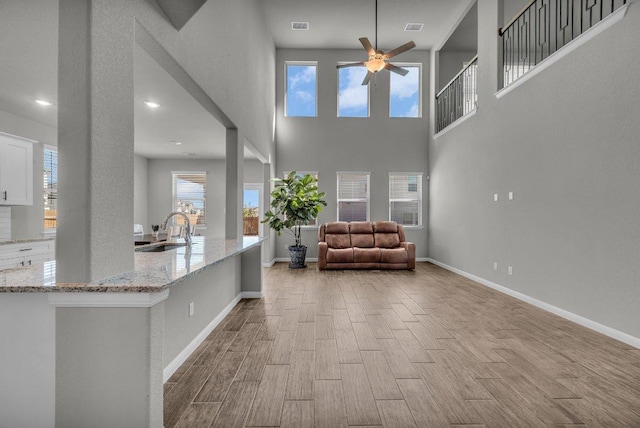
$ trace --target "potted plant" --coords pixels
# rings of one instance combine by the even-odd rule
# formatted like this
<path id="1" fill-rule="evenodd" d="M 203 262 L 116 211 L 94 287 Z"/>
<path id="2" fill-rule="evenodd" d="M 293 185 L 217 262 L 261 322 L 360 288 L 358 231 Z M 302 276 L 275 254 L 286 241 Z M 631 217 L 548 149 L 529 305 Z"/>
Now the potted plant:
<path id="1" fill-rule="evenodd" d="M 316 219 L 319 213 L 326 204 L 325 197 L 325 192 L 318 192 L 317 179 L 308 173 L 303 176 L 292 171 L 283 179 L 277 178 L 270 180 L 275 183 L 275 187 L 271 194 L 272 198 L 271 207 L 265 214 L 265 218 L 261 223 L 266 223 L 280 236 L 283 230 L 289 231 L 294 236 L 295 244 L 288 247 L 291 260 L 289 268 L 306 268 L 305 262 L 307 246 L 302 245 L 301 234 L 301 226 L 308 225 L 311 220 Z"/>

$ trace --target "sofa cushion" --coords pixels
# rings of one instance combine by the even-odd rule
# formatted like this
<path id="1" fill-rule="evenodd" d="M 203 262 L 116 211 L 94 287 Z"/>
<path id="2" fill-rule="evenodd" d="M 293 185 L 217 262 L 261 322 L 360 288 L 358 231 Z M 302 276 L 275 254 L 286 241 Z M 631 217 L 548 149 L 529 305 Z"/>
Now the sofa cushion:
<path id="1" fill-rule="evenodd" d="M 329 248 L 338 249 L 344 249 L 351 248 L 351 242 L 349 234 L 333 234 L 325 233 L 325 241 Z"/>
<path id="2" fill-rule="evenodd" d="M 380 263 L 380 248 L 362 248 L 354 247 L 354 263 Z"/>
<path id="3" fill-rule="evenodd" d="M 400 239 L 398 233 L 374 233 L 375 242 L 375 246 L 381 248 L 397 248 L 400 244 Z"/>
<path id="4" fill-rule="evenodd" d="M 352 248 L 341 249 L 329 248 L 327 252 L 327 263 L 353 263 L 354 259 L 353 252 Z"/>
<path id="5" fill-rule="evenodd" d="M 374 231 L 376 233 L 397 233 L 398 231 L 398 226 L 396 222 L 392 221 L 377 221 L 373 223 Z"/>
<path id="6" fill-rule="evenodd" d="M 351 243 L 353 247 L 368 248 L 374 248 L 374 234 L 351 234 Z"/>
<path id="7" fill-rule="evenodd" d="M 381 263 L 387 263 L 394 264 L 407 263 L 408 259 L 408 254 L 405 248 L 380 248 L 380 254 L 381 252 L 380 259 Z"/>
<path id="8" fill-rule="evenodd" d="M 347 222 L 330 222 L 326 224 L 325 233 L 328 234 L 348 234 L 349 232 L 349 223 Z"/>
<path id="9" fill-rule="evenodd" d="M 373 226 L 371 222 L 365 221 L 356 221 L 349 223 L 349 229 L 351 234 L 373 234 Z"/>

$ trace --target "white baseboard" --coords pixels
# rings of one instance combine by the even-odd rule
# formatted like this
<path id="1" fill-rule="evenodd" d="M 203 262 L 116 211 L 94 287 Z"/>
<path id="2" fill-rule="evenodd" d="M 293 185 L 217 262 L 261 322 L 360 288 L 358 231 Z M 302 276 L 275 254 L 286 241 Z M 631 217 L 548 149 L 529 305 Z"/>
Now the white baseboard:
<path id="1" fill-rule="evenodd" d="M 271 262 L 263 263 L 262 262 L 262 267 L 267 268 L 271 267 L 276 263 L 276 259 L 274 258 Z"/>
<path id="2" fill-rule="evenodd" d="M 163 370 L 163 383 L 167 382 L 168 380 L 187 359 L 206 338 L 220 323 L 224 318 L 240 300 L 243 297 L 244 293 L 240 293 L 197 335 Z"/>
<path id="3" fill-rule="evenodd" d="M 640 349 L 640 339 L 630 335 L 581 316 L 508 288 L 453 267 L 433 259 L 428 259 L 429 262 L 474 281 L 505 294 L 571 321 L 590 329 L 632 346 Z"/>
<path id="4" fill-rule="evenodd" d="M 246 299 L 259 299 L 263 297 L 264 295 L 264 293 L 262 292 L 250 291 L 246 292 L 242 292 L 241 294 L 241 298 Z"/>
<path id="5" fill-rule="evenodd" d="M 430 262 L 433 261 L 429 258 L 420 258 L 416 257 L 416 262 Z"/>

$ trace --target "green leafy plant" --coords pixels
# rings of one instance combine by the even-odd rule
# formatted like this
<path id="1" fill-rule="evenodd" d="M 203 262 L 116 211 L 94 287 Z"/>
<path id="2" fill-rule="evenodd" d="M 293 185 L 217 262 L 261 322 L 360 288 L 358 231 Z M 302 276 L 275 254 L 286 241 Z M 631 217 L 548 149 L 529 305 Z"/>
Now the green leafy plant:
<path id="1" fill-rule="evenodd" d="M 308 173 L 302 176 L 293 171 L 284 179 L 276 178 L 271 180 L 276 184 L 271 194 L 272 198 L 271 207 L 265 214 L 265 218 L 261 223 L 266 223 L 280 235 L 284 229 L 292 233 L 297 247 L 301 246 L 301 226 L 306 225 L 312 220 L 316 218 L 323 207 L 327 205 L 325 198 L 326 192 L 318 192 L 317 179 Z"/>

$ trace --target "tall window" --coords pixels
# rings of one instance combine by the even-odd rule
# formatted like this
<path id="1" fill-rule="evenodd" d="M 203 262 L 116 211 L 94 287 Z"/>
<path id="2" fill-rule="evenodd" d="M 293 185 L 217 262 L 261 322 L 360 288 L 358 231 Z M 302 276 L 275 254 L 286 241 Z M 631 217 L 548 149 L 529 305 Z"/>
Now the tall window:
<path id="1" fill-rule="evenodd" d="M 389 173 L 389 219 L 403 225 L 418 226 L 422 226 L 422 173 Z"/>
<path id="2" fill-rule="evenodd" d="M 390 73 L 390 117 L 404 118 L 417 117 L 421 117 L 421 89 L 420 85 L 421 79 L 421 67 L 417 65 L 403 66 L 401 67 L 408 70 L 408 74 L 404 76 L 394 73 Z"/>
<path id="3" fill-rule="evenodd" d="M 174 210 L 182 212 L 188 215 L 190 220 L 191 225 L 205 225 L 206 197 L 206 172 L 173 172 L 173 188 Z M 184 219 L 180 216 L 175 216 L 176 224 L 181 225 L 185 224 Z"/>
<path id="4" fill-rule="evenodd" d="M 337 192 L 338 196 L 337 203 L 338 211 L 337 215 L 338 221 L 369 221 L 369 211 L 370 193 L 369 191 L 370 173 L 366 172 L 337 172 Z"/>
<path id="5" fill-rule="evenodd" d="M 45 146 L 44 151 L 43 176 L 44 219 L 44 230 L 55 230 L 57 225 L 57 195 L 58 173 L 58 160 L 57 151 L 54 147 Z"/>
<path id="6" fill-rule="evenodd" d="M 296 169 L 296 176 L 300 177 L 304 177 L 307 174 L 309 174 L 317 180 L 319 176 L 317 171 L 297 171 Z M 308 224 L 307 226 L 316 226 L 317 224 L 317 217 L 316 219 L 312 219 Z M 291 171 L 284 171 L 284 177 L 287 177 Z M 320 183 L 315 183 L 318 184 Z"/>
<path id="7" fill-rule="evenodd" d="M 286 89 L 285 102 L 286 116 L 291 117 L 317 117 L 317 63 L 295 63 L 286 63 Z"/>
<path id="8" fill-rule="evenodd" d="M 338 69 L 338 117 L 369 117 L 369 85 L 361 85 L 367 73 L 366 67 L 347 67 Z"/>

